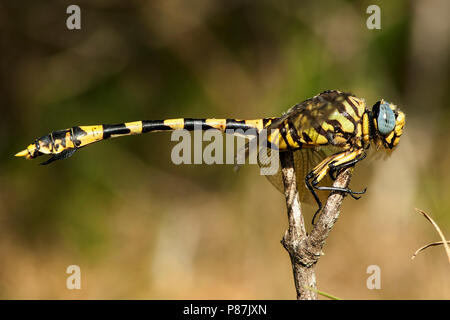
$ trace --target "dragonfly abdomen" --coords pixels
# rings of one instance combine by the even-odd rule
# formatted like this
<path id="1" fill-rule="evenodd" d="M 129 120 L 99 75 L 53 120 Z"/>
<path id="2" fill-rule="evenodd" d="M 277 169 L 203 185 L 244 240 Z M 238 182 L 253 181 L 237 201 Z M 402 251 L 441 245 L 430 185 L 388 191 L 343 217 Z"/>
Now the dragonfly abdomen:
<path id="1" fill-rule="evenodd" d="M 208 119 L 180 118 L 175 119 L 157 120 L 150 120 L 142 121 L 142 133 L 160 131 L 170 131 L 183 129 L 189 131 L 215 129 L 222 131 L 231 130 L 241 130 L 245 131 L 251 129 L 255 129 L 258 131 L 262 130 L 273 118 L 260 119 L 254 120 L 221 119 L 216 119 L 212 118 Z"/>
<path id="2" fill-rule="evenodd" d="M 151 132 L 171 131 L 184 129 L 189 131 L 213 129 L 233 133 L 239 130 L 239 134 L 251 134 L 255 135 L 277 118 L 270 118 L 251 120 L 225 119 L 212 119 L 174 118 L 176 119 L 154 120 L 148 120 L 129 122 L 117 124 L 108 124 L 85 126 L 76 126 L 71 128 L 55 131 L 39 138 L 24 150 L 16 154 L 16 156 L 22 156 L 31 159 L 43 154 L 50 154 L 55 156 L 44 163 L 49 163 L 55 160 L 66 158 L 71 155 L 77 149 L 93 143 L 107 139 Z"/>

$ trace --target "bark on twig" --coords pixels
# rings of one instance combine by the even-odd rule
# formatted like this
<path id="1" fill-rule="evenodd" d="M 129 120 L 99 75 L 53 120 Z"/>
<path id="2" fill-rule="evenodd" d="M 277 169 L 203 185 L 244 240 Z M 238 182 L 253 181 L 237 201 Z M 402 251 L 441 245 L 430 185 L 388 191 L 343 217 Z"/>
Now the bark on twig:
<path id="1" fill-rule="evenodd" d="M 282 243 L 285 248 L 289 253 L 292 265 L 295 285 L 297 293 L 297 299 L 302 300 L 317 300 L 317 289 L 315 272 L 314 268 L 320 257 L 327 238 L 339 215 L 340 207 L 344 197 L 343 192 L 331 192 L 322 212 L 317 221 L 310 234 L 307 234 L 299 200 L 298 191 L 292 151 L 280 152 L 280 157 L 287 209 L 289 226 L 283 238 Z M 333 185 L 334 187 L 347 188 L 351 177 L 351 169 L 345 169 L 337 178 Z"/>

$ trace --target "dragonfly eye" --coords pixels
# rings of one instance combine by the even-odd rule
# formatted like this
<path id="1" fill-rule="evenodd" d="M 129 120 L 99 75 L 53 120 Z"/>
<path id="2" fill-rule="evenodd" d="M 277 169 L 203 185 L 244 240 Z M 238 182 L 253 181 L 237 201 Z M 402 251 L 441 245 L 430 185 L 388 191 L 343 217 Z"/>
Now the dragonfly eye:
<path id="1" fill-rule="evenodd" d="M 382 101 L 382 103 L 378 102 L 374 107 L 374 111 L 375 111 L 374 115 L 376 119 L 377 124 L 379 133 L 384 136 L 388 135 L 394 130 L 396 122 L 396 118 L 394 113 L 392 109 L 390 108 L 390 104 Z"/>

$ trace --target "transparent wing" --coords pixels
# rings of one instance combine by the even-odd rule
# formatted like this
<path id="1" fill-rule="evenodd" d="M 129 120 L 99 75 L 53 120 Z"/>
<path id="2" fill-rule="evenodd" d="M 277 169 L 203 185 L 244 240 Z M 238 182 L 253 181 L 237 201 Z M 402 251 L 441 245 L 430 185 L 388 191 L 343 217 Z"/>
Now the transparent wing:
<path id="1" fill-rule="evenodd" d="M 320 129 L 321 124 L 330 117 L 331 114 L 339 110 L 338 106 L 341 106 L 346 97 L 351 96 L 351 94 L 337 91 L 327 91 L 298 104 L 292 107 L 282 116 L 270 124 L 267 128 L 268 130 L 273 129 L 281 129 L 288 120 L 297 130 L 299 132 L 312 128 L 316 129 Z"/>

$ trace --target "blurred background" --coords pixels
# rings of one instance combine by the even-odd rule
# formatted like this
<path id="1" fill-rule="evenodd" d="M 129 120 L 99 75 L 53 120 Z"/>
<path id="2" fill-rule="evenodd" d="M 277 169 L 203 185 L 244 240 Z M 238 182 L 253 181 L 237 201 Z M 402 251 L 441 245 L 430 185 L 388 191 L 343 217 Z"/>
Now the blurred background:
<path id="1" fill-rule="evenodd" d="M 346 197 L 338 222 L 332 231 L 316 270 L 319 289 L 345 299 L 450 299 L 450 267 L 443 247 L 430 248 L 411 261 L 414 251 L 425 244 L 440 240 L 434 228 L 413 209 L 417 206 L 430 214 L 450 239 L 450 140 L 449 81 L 449 2 L 445 0 L 423 1 L 376 1 L 381 9 L 381 30 L 368 30 L 366 8 L 375 1 L 251 1 L 242 0 L 76 1 L 81 9 L 81 30 L 66 29 L 66 9 L 73 1 L 2 1 L 0 5 L 0 299 L 295 299 L 290 258 L 279 242 L 287 226 L 285 199 L 260 173 L 255 165 L 246 165 L 236 174 L 230 165 L 174 165 L 169 156 L 174 145 L 168 132 L 109 140 L 82 149 L 71 158 L 48 166 L 12 157 L 38 137 L 55 130 L 82 125 L 183 117 L 254 118 L 278 116 L 291 106 L 330 88 L 347 91 L 365 99 L 369 105 L 382 98 L 395 103 L 406 113 L 407 123 L 398 148 L 387 161 L 365 160 L 357 166 L 350 186 L 356 190 L 368 187 L 368 192 L 359 202 Z M 81 290 L 66 290 L 66 267 L 74 264 L 81 267 Z M 368 265 L 381 267 L 381 290 L 367 290 Z M 309 223 L 314 207 L 303 206 Z"/>

